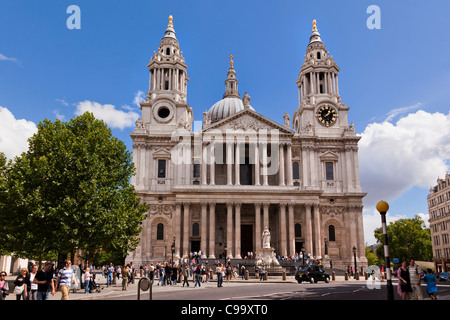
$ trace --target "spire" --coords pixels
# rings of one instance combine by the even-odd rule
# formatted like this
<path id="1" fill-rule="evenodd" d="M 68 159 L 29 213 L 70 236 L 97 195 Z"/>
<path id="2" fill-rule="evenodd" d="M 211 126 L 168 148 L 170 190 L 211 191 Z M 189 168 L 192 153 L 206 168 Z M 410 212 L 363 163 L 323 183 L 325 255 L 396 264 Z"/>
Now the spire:
<path id="1" fill-rule="evenodd" d="M 227 78 L 225 82 L 226 87 L 226 91 L 223 97 L 229 97 L 231 96 L 240 98 L 240 96 L 238 92 L 238 81 L 236 77 L 236 72 L 233 66 L 234 62 L 233 60 L 234 56 L 232 54 L 229 56 L 230 60 L 230 66 L 227 74 Z"/>
<path id="2" fill-rule="evenodd" d="M 317 27 L 316 23 L 317 24 L 316 20 L 313 20 L 312 25 L 313 23 L 312 33 L 310 37 L 310 45 L 313 42 L 322 42 L 320 34 L 318 31 Z"/>
<path id="3" fill-rule="evenodd" d="M 234 69 L 233 66 L 234 63 L 232 59 L 235 57 L 231 54 L 229 57 L 230 59 L 230 69 Z"/>
<path id="4" fill-rule="evenodd" d="M 175 30 L 174 32 L 173 23 L 173 17 L 171 14 L 168 19 L 169 19 L 169 22 L 167 28 L 165 32 L 164 38 L 171 38 L 176 39 Z"/>

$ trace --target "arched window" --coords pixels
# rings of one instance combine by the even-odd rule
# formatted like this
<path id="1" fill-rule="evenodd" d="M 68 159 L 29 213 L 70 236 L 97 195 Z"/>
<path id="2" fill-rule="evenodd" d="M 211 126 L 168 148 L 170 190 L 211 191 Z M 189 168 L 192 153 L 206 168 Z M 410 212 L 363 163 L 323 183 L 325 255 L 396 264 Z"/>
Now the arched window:
<path id="1" fill-rule="evenodd" d="M 166 55 L 170 55 L 170 48 L 167 48 L 166 51 Z"/>
<path id="2" fill-rule="evenodd" d="M 301 237 L 302 235 L 301 226 L 302 225 L 298 223 L 296 224 L 295 225 L 295 237 Z"/>
<path id="3" fill-rule="evenodd" d="M 332 225 L 330 225 L 328 229 L 329 229 L 329 241 L 336 241 L 335 236 L 335 227 Z"/>
<path id="4" fill-rule="evenodd" d="M 157 226 L 157 240 L 164 240 L 164 227 L 163 223 L 159 223 Z"/>
<path id="5" fill-rule="evenodd" d="M 198 223 L 194 223 L 192 227 L 192 236 L 199 236 L 199 225 Z"/>

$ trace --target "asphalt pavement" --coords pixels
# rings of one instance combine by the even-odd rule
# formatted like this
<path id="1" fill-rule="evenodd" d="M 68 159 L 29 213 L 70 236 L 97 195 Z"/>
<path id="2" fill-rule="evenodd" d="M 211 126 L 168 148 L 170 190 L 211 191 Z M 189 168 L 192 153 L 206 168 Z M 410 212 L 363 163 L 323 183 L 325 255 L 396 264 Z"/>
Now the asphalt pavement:
<path id="1" fill-rule="evenodd" d="M 99 293 L 85 293 L 85 289 L 71 290 L 69 294 L 69 300 L 107 300 L 110 298 L 116 298 L 133 296 L 138 297 L 138 285 L 140 282 L 141 277 L 137 276 L 134 281 L 135 282 L 128 285 L 127 290 L 122 290 L 122 280 L 117 280 L 116 283 L 109 287 L 106 286 L 106 278 L 100 274 L 97 274 L 96 281 L 98 285 L 102 288 Z M 285 281 L 281 276 L 269 276 L 267 280 L 263 282 L 252 277 L 248 280 L 243 280 L 240 278 L 233 279 L 229 282 L 224 281 L 224 286 L 233 285 L 241 285 L 247 283 L 261 284 L 264 283 L 276 283 L 280 284 L 287 283 L 297 283 L 293 276 L 287 276 Z M 183 288 L 179 282 L 177 285 L 169 285 L 162 287 L 157 285 L 159 279 L 155 279 L 152 289 L 153 294 L 157 294 L 159 291 L 186 290 L 190 290 L 187 288 Z M 336 276 L 332 283 L 365 283 L 366 281 L 363 276 L 358 280 L 356 280 L 351 277 L 346 281 L 344 276 Z M 8 276 L 7 279 L 10 283 L 10 293 L 6 298 L 6 300 L 15 300 L 16 298 L 12 291 L 11 284 L 17 276 Z M 141 300 L 149 300 L 149 291 L 143 291 L 142 289 L 145 283 L 144 279 L 141 283 L 142 285 L 139 291 Z M 54 295 L 50 295 L 50 300 L 61 300 L 61 292 L 57 291 Z M 443 296 L 439 295 L 438 300 L 450 300 L 450 296 L 447 295 Z M 428 296 L 424 291 L 424 300 L 431 300 Z M 194 288 L 192 278 L 191 277 L 190 280 L 190 288 Z M 217 279 L 209 280 L 209 282 L 216 283 Z M 394 284 L 394 295 L 396 288 Z M 386 280 L 380 283 L 385 284 Z M 396 284 L 396 278 L 393 283 Z"/>

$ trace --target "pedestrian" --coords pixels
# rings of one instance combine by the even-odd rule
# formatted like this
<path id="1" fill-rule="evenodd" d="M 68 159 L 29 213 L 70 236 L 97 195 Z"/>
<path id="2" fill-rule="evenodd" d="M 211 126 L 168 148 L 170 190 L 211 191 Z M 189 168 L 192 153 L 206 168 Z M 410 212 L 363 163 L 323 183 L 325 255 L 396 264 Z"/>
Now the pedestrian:
<path id="1" fill-rule="evenodd" d="M 61 293 L 61 300 L 67 300 L 69 299 L 69 295 L 70 287 L 72 283 L 75 283 L 74 272 L 72 268 L 71 267 L 71 261 L 69 260 L 65 260 L 65 266 L 61 269 L 59 270 L 56 284 L 56 288 L 58 288 L 58 286 Z"/>
<path id="2" fill-rule="evenodd" d="M 116 269 L 116 273 L 117 279 L 120 279 L 121 277 L 122 269 L 121 265 L 118 265 Z"/>
<path id="3" fill-rule="evenodd" d="M 6 273 L 7 272 L 4 271 L 0 272 L 0 288 L 1 292 L 0 296 L 0 300 L 5 300 L 6 297 L 9 293 L 9 287 L 8 283 L 6 279 Z"/>
<path id="4" fill-rule="evenodd" d="M 125 266 L 121 273 L 122 277 L 122 290 L 127 290 L 128 285 L 128 281 L 130 270 L 128 266 L 129 265 Z"/>
<path id="5" fill-rule="evenodd" d="M 38 266 L 36 264 L 32 264 L 32 269 L 29 275 L 29 283 L 28 300 L 37 300 L 37 291 L 38 285 L 35 283 L 33 281 L 36 275 L 38 270 Z"/>
<path id="6" fill-rule="evenodd" d="M 159 280 L 158 285 L 164 286 L 164 278 L 165 270 L 163 266 L 161 265 L 160 264 L 159 271 Z"/>
<path id="7" fill-rule="evenodd" d="M 261 274 L 260 281 L 264 281 L 265 279 L 265 269 L 263 265 L 261 268 Z"/>
<path id="8" fill-rule="evenodd" d="M 242 265 L 240 269 L 241 273 L 241 279 L 244 280 L 245 278 L 245 265 Z"/>
<path id="9" fill-rule="evenodd" d="M 259 268 L 257 264 L 255 266 L 255 278 L 258 279 L 259 277 Z"/>
<path id="10" fill-rule="evenodd" d="M 90 269 L 88 266 L 85 270 L 85 292 L 86 294 L 91 291 L 89 291 L 89 286 L 91 279 L 92 275 L 91 277 Z"/>
<path id="11" fill-rule="evenodd" d="M 430 268 L 427 269 L 427 273 L 424 277 L 425 280 L 427 284 L 427 292 L 431 299 L 432 300 L 436 300 L 437 298 L 438 290 L 436 284 L 438 280 L 436 276 L 435 276 Z"/>
<path id="12" fill-rule="evenodd" d="M 106 270 L 107 280 L 107 287 L 110 287 L 112 284 L 113 277 L 114 271 L 114 267 L 112 263 L 113 262 L 111 262 Z"/>
<path id="13" fill-rule="evenodd" d="M 14 294 L 16 294 L 16 300 L 21 300 L 21 297 L 23 300 L 27 300 L 28 295 L 27 290 L 29 280 L 28 273 L 28 269 L 26 268 L 22 268 L 20 273 L 16 278 L 14 282 L 15 287 L 14 288 Z"/>
<path id="14" fill-rule="evenodd" d="M 197 264 L 196 264 L 194 272 L 195 280 L 194 289 L 195 287 L 196 289 L 197 283 L 200 288 L 201 286 L 200 280 L 201 274 L 201 269 L 199 265 Z"/>
<path id="15" fill-rule="evenodd" d="M 55 293 L 55 285 L 53 279 L 53 266 L 51 262 L 46 262 L 43 269 L 37 272 L 33 282 L 38 285 L 37 290 L 37 300 L 49 300 L 49 296 L 51 293 L 52 297 Z"/>
<path id="16" fill-rule="evenodd" d="M 410 295 L 410 299 L 413 300 L 423 300 L 423 296 L 422 291 L 420 284 L 423 272 L 420 267 L 416 264 L 415 265 L 415 260 L 411 257 L 409 264 L 408 270 L 409 270 L 410 279 L 412 291 Z"/>
<path id="17" fill-rule="evenodd" d="M 218 266 L 216 268 L 216 272 L 218 280 L 217 281 L 217 287 L 223 287 L 222 282 L 223 284 L 223 271 L 222 264 L 218 264 Z"/>
<path id="18" fill-rule="evenodd" d="M 187 263 L 185 263 L 182 269 L 183 283 L 183 288 L 185 284 L 188 286 L 189 286 L 188 278 L 189 276 L 189 269 L 187 265 L 185 264 Z"/>
<path id="19" fill-rule="evenodd" d="M 403 261 L 401 267 L 399 268 L 397 273 L 398 275 L 399 280 L 397 292 L 402 296 L 402 300 L 409 300 L 409 295 L 412 291 L 410 279 L 410 274 L 407 265 L 407 261 Z"/>

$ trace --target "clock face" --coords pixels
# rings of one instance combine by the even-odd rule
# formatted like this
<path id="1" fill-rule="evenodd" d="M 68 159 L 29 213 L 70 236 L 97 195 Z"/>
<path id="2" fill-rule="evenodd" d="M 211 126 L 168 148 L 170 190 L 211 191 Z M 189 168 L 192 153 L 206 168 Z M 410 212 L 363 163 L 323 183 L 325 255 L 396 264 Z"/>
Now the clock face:
<path id="1" fill-rule="evenodd" d="M 327 127 L 328 127 L 334 124 L 338 116 L 335 108 L 331 106 L 327 105 L 322 105 L 317 111 L 316 116 L 319 122 L 323 125 Z"/>

